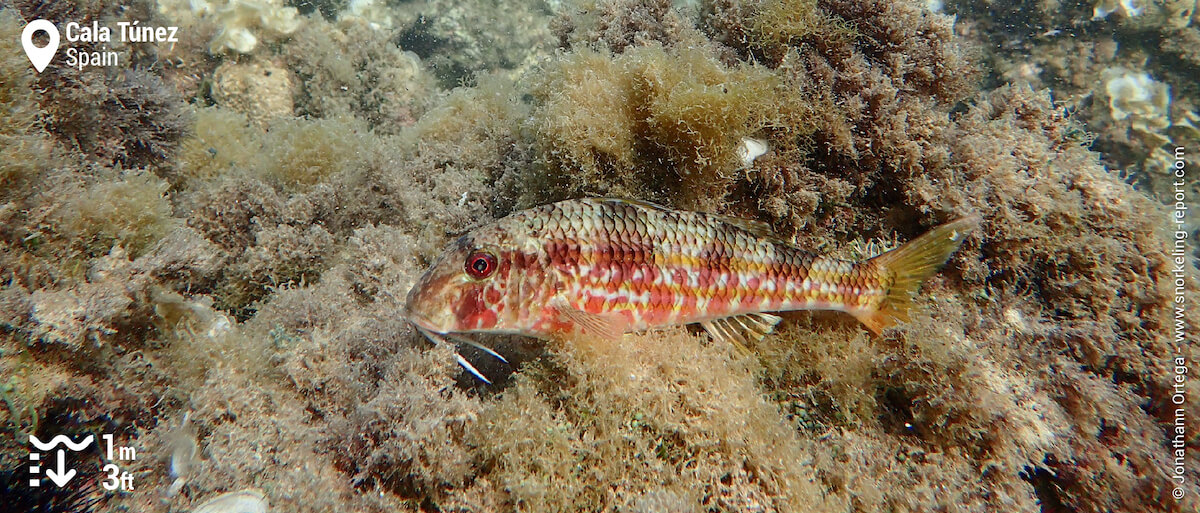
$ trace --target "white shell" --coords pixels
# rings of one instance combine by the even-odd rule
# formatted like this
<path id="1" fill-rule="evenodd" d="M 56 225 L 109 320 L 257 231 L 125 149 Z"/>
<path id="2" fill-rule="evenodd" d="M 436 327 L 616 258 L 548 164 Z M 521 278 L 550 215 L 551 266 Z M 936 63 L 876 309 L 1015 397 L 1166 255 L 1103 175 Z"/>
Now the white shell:
<path id="1" fill-rule="evenodd" d="M 169 446 L 172 451 L 169 466 L 169 475 L 173 478 L 186 477 L 193 464 L 196 462 L 197 444 L 194 433 L 190 427 L 190 411 L 184 417 L 179 427 L 172 431 L 169 436 L 170 440 Z"/>
<path id="2" fill-rule="evenodd" d="M 269 507 L 264 493 L 256 489 L 245 489 L 238 491 L 224 493 L 202 504 L 192 511 L 194 513 L 267 513 Z"/>
<path id="3" fill-rule="evenodd" d="M 769 147 L 767 141 L 754 138 L 743 138 L 737 149 L 737 153 L 741 160 L 743 169 L 751 166 L 754 160 L 768 151 Z"/>

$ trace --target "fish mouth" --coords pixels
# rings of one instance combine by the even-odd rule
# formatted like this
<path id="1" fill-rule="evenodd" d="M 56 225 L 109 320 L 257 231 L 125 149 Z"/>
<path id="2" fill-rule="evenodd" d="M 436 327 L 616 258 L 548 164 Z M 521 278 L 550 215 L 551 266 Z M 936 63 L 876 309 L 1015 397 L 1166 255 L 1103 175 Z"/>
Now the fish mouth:
<path id="1" fill-rule="evenodd" d="M 435 346 L 446 345 L 453 347 L 459 344 L 472 346 L 508 365 L 508 360 L 490 348 L 464 336 L 461 332 L 440 327 L 425 314 L 414 310 L 411 305 L 424 303 L 421 299 L 427 289 L 426 283 L 431 280 L 427 272 L 410 291 L 402 308 L 401 315 L 414 329 Z M 489 379 L 455 350 L 454 357 L 458 364 L 476 378 L 483 382 L 488 384 L 492 383 Z M 449 328 L 454 328 L 452 322 Z"/>
<path id="2" fill-rule="evenodd" d="M 471 345 L 508 365 L 508 360 L 492 349 L 462 335 L 458 332 L 434 328 L 432 323 L 424 316 L 410 310 L 406 303 L 403 314 L 406 320 L 426 339 L 435 345 L 448 345 L 453 347 L 459 344 Z M 454 356 L 457 363 L 463 368 L 478 379 L 488 384 L 492 383 L 487 377 L 459 354 L 456 349 Z"/>
<path id="3" fill-rule="evenodd" d="M 429 339 L 429 334 L 440 335 L 447 335 L 452 331 L 439 328 L 427 317 L 410 309 L 406 306 L 403 313 L 403 318 Z"/>

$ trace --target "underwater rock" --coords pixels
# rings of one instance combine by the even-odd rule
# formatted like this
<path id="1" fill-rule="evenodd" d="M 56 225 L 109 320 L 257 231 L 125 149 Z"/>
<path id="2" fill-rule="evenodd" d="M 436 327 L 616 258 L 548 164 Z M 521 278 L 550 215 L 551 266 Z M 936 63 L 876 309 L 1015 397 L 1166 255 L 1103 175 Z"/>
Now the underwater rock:
<path id="1" fill-rule="evenodd" d="M 28 319 L 13 325 L 28 331 L 30 338 L 41 343 L 63 344 L 75 351 L 88 343 L 102 343 L 119 333 L 121 327 L 144 323 L 145 319 L 130 320 L 141 316 L 161 315 L 163 302 L 179 296 L 162 292 L 156 282 L 165 277 L 185 283 L 200 282 L 222 262 L 216 255 L 216 248 L 187 227 L 180 227 L 165 236 L 142 257 L 132 260 L 122 246 L 115 246 L 105 255 L 92 261 L 84 282 L 68 288 L 44 288 L 32 291 L 28 296 L 25 314 L 17 317 Z M 145 302 L 156 304 L 151 311 L 143 312 L 137 308 Z"/>
<path id="2" fill-rule="evenodd" d="M 289 117 L 293 115 L 295 87 L 290 71 L 266 60 L 259 59 L 248 62 L 227 61 L 216 69 L 213 76 L 212 95 L 217 104 L 244 114 L 252 121 L 263 127 L 270 120 L 281 117 Z"/>
<path id="3" fill-rule="evenodd" d="M 591 0 L 578 5 L 568 4 L 568 8 L 557 9 L 558 15 L 553 21 L 552 26 L 561 48 L 604 50 L 619 54 L 627 49 L 656 44 L 669 48 L 681 43 L 695 46 L 708 44 L 680 10 L 673 8 L 671 0 Z"/>
<path id="4" fill-rule="evenodd" d="M 437 78 L 442 87 L 449 89 L 474 81 L 474 74 L 498 70 L 522 70 L 530 68 L 552 48 L 553 39 L 547 23 L 549 15 L 540 1 L 527 0 L 498 3 L 482 3 L 465 0 L 432 0 L 428 2 L 414 2 L 406 8 L 403 21 L 397 24 L 401 31 L 395 41 L 401 49 L 417 54 Z"/>
<path id="5" fill-rule="evenodd" d="M 533 110 L 527 122 L 547 163 L 523 171 L 525 182 L 538 181 L 539 188 L 524 187 L 526 206 L 588 194 L 648 198 L 686 208 L 715 207 L 737 176 L 730 172 L 744 166 L 743 139 L 784 117 L 777 102 L 782 87 L 780 79 L 764 67 L 749 65 L 725 66 L 701 49 L 682 48 L 673 50 L 654 45 L 629 49 L 618 55 L 583 48 L 547 64 L 533 90 Z"/>
<path id="6" fill-rule="evenodd" d="M 0 118 L 0 199 L 6 198 L 10 192 L 18 189 L 14 184 L 29 178 L 40 165 L 45 163 L 49 146 L 37 123 L 41 110 L 37 104 L 38 95 L 31 86 L 35 79 L 35 72 L 29 65 L 20 46 L 20 35 L 22 27 L 14 10 L 0 8 L 0 76 L 6 77 L 0 84 L 0 112 L 5 113 Z"/>
<path id="7" fill-rule="evenodd" d="M 211 18 L 218 24 L 219 30 L 209 45 L 210 53 L 217 54 L 230 50 L 246 54 L 255 50 L 261 37 L 279 37 L 289 35 L 299 27 L 302 21 L 296 8 L 283 6 L 281 0 L 159 0 L 157 11 L 171 19 L 192 21 L 197 18 Z"/>
<path id="8" fill-rule="evenodd" d="M 412 124 L 438 96 L 436 79 L 418 55 L 389 39 L 386 31 L 369 29 L 361 20 L 341 20 L 337 24 L 314 18 L 285 42 L 280 59 L 297 79 L 296 115 L 327 118 L 355 116 L 364 119 L 375 132 L 394 135 Z"/>
<path id="9" fill-rule="evenodd" d="M 1052 2 L 1037 3 L 1032 14 L 1026 10 L 1006 10 L 994 4 L 969 0 L 956 4 L 959 33 L 976 42 L 983 61 L 993 68 L 984 85 L 991 89 L 1004 81 L 1050 88 L 1074 126 L 1072 138 L 1094 150 L 1108 169 L 1139 189 L 1165 201 L 1174 196 L 1174 185 L 1162 170 L 1174 164 L 1174 147 L 1192 148 L 1200 139 L 1191 126 L 1200 94 L 1194 78 L 1200 70 L 1200 31 L 1190 22 L 1195 13 L 1195 0 L 1109 0 L 1076 4 Z M 1188 172 L 1186 189 L 1194 189 L 1199 182 Z M 1195 162 L 1192 151 L 1180 161 Z M 1091 19 L 1094 11 L 1108 19 Z"/>
<path id="10" fill-rule="evenodd" d="M 87 284 L 74 291 L 38 290 L 31 295 L 32 310 L 29 321 L 36 327 L 31 334 L 34 338 L 43 342 L 64 344 L 76 348 L 87 342 L 98 342 L 102 336 L 117 333 L 111 325 L 132 302 L 122 289 L 108 284 Z"/>
<path id="11" fill-rule="evenodd" d="M 163 164 L 169 159 L 190 121 L 186 103 L 176 90 L 154 73 L 141 69 L 119 69 L 107 73 L 98 68 L 83 70 L 58 67 L 39 76 L 39 85 L 44 91 L 39 97 L 49 132 L 59 139 L 79 147 L 97 161 L 106 165 L 118 165 L 129 168 Z"/>
<path id="12" fill-rule="evenodd" d="M 379 0 L 350 0 L 345 10 L 339 13 L 338 19 L 339 23 L 363 23 L 372 29 L 385 31 L 391 29 L 393 25 L 393 20 L 387 5 Z"/>
<path id="13" fill-rule="evenodd" d="M 1166 28 L 1175 29 L 1187 27 L 1191 24 L 1197 5 L 1196 0 L 1099 0 L 1094 4 L 1092 20 L 1104 19 L 1115 13 L 1120 15 L 1122 24 L 1142 28 Z"/>
<path id="14" fill-rule="evenodd" d="M 1138 0 L 1100 0 L 1095 3 L 1093 11 L 1093 19 L 1104 19 L 1114 12 L 1118 12 L 1127 17 L 1137 16 L 1141 14 L 1144 9 L 1137 7 Z"/>
<path id="15" fill-rule="evenodd" d="M 1130 126 L 1135 130 L 1147 135 L 1156 136 L 1171 124 L 1169 116 L 1170 94 L 1169 86 L 1153 79 L 1145 72 L 1138 73 L 1124 68 L 1116 67 L 1104 71 L 1102 75 L 1113 119 L 1119 121 L 1129 119 Z"/>

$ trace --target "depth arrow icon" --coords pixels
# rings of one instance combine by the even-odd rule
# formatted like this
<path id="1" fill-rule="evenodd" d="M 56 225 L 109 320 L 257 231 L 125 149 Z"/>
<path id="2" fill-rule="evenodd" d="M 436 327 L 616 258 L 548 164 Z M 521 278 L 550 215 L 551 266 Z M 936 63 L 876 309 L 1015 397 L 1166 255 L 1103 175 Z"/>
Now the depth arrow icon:
<path id="1" fill-rule="evenodd" d="M 57 462 L 58 470 L 50 469 L 46 470 L 45 475 L 55 483 L 60 488 L 70 481 L 76 474 L 76 469 L 65 469 L 65 450 L 57 450 Z"/>

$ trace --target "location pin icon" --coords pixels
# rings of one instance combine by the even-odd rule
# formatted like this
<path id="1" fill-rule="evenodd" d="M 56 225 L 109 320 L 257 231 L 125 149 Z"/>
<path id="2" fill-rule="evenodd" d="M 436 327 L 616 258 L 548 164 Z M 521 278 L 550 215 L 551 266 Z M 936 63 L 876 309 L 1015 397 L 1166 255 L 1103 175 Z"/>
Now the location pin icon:
<path id="1" fill-rule="evenodd" d="M 53 58 L 58 48 L 60 40 L 59 32 L 52 22 L 42 19 L 38 19 L 27 24 L 22 33 L 22 45 L 28 57 L 35 68 L 39 73 L 43 71 Z M 49 38 L 49 45 L 40 48 L 34 45 L 33 36 L 38 31 L 45 31 Z"/>

